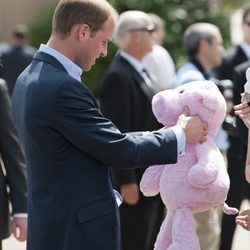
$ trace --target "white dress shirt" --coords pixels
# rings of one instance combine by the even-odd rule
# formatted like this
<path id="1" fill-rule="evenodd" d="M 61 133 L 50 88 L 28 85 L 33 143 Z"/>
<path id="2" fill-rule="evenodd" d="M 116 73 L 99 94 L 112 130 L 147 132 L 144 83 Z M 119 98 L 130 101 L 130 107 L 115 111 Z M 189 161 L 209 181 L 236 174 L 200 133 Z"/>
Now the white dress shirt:
<path id="1" fill-rule="evenodd" d="M 64 67 L 70 76 L 75 79 L 79 81 L 81 81 L 81 77 L 83 70 L 77 65 L 72 61 L 63 55 L 63 54 L 56 50 L 46 45 L 42 44 L 40 45 L 39 51 L 46 53 L 52 56 L 58 60 Z"/>
<path id="2" fill-rule="evenodd" d="M 163 47 L 157 44 L 154 44 L 151 52 L 150 52 L 144 57 L 142 61 L 146 68 L 150 73 L 151 74 L 154 81 L 158 86 L 161 90 L 173 88 L 172 83 L 174 79 L 175 75 L 175 66 L 173 60 L 167 50 Z"/>

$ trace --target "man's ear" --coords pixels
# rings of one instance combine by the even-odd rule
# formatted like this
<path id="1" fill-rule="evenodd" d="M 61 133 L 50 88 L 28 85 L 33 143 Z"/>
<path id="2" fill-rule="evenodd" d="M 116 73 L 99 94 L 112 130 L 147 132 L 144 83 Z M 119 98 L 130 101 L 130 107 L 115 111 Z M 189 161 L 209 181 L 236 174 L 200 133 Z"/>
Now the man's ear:
<path id="1" fill-rule="evenodd" d="M 79 41 L 81 41 L 85 40 L 85 39 L 90 37 L 91 33 L 91 30 L 89 25 L 85 24 L 79 24 L 77 29 L 76 30 L 76 34 Z"/>
<path id="2" fill-rule="evenodd" d="M 201 39 L 199 43 L 199 51 L 207 51 L 209 44 L 207 40 L 203 39 Z"/>

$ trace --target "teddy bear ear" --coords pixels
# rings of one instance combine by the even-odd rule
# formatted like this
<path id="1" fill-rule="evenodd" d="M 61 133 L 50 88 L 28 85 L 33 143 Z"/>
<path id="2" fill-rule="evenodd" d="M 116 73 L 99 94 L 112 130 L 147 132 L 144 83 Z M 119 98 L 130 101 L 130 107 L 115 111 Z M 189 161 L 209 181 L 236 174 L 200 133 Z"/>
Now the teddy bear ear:
<path id="1" fill-rule="evenodd" d="M 178 93 L 175 89 L 170 89 L 168 90 L 162 91 L 158 93 L 153 97 L 152 102 L 152 109 L 154 114 L 158 121 L 159 122 L 165 126 L 172 126 L 176 123 L 177 119 L 180 114 L 182 109 L 181 108 L 180 99 Z"/>
<path id="2" fill-rule="evenodd" d="M 163 124 L 164 119 L 166 112 L 165 104 L 164 91 L 155 95 L 152 100 L 152 109 L 154 114 L 158 121 L 159 122 Z"/>

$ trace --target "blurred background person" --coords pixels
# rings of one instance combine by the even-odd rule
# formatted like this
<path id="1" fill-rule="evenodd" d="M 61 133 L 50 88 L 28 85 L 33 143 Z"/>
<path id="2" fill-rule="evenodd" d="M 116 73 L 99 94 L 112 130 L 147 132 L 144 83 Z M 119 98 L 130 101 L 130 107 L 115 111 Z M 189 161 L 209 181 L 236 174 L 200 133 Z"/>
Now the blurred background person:
<path id="1" fill-rule="evenodd" d="M 188 62 L 181 67 L 177 72 L 174 82 L 174 86 L 176 87 L 192 81 L 209 80 L 213 78 L 213 74 L 212 70 L 222 63 L 222 54 L 224 50 L 222 37 L 220 31 L 217 26 L 209 23 L 195 23 L 187 28 L 184 34 L 183 41 L 184 48 L 189 58 Z M 210 221 L 214 211 L 209 210 L 204 212 L 196 214 L 194 216 L 197 228 L 197 234 L 199 238 L 200 244 L 202 250 L 215 250 L 219 248 L 220 223 L 218 213 L 214 213 L 214 221 L 212 224 Z M 226 133 L 221 129 L 217 136 L 216 144 L 221 149 L 226 150 L 228 146 L 227 137 Z"/>
<path id="2" fill-rule="evenodd" d="M 175 66 L 172 58 L 167 50 L 163 47 L 166 31 L 165 21 L 157 15 L 152 13 L 148 13 L 151 19 L 155 26 L 154 36 L 154 43 L 152 49 L 143 59 L 143 63 L 145 67 L 152 77 L 153 81 L 157 86 L 159 90 L 168 89 L 172 87 L 172 83 L 175 76 Z"/>
<path id="3" fill-rule="evenodd" d="M 0 70 L 0 77 L 4 79 L 7 83 L 10 95 L 12 96 L 13 89 L 17 78 L 22 71 L 30 64 L 33 56 L 35 52 L 35 49 L 29 45 L 30 40 L 30 36 L 29 31 L 27 26 L 23 24 L 18 24 L 14 29 L 12 33 L 10 44 L 9 48 L 4 51 L 3 52 L 1 57 L 3 66 Z"/>
<path id="4" fill-rule="evenodd" d="M 227 200 L 228 204 L 239 209 L 244 198 L 250 198 L 250 187 L 244 178 L 245 165 L 246 147 L 247 132 L 240 119 L 234 120 L 236 119 L 233 112 L 231 114 L 231 119 L 225 119 L 232 122 L 231 126 L 227 124 L 229 138 L 230 146 L 227 152 L 228 172 L 231 182 Z M 221 66 L 216 71 L 216 77 L 221 80 L 224 79 L 230 79 L 233 83 L 233 96 L 234 104 L 240 103 L 241 96 L 240 95 L 244 90 L 243 86 L 245 83 L 245 66 L 237 66 L 249 60 L 250 60 L 250 7 L 246 7 L 243 11 L 241 24 L 243 33 L 243 41 L 238 45 L 229 49 L 223 56 L 223 60 Z M 224 215 L 222 219 L 221 232 L 221 237 L 220 250 L 231 250 L 233 238 L 236 227 L 234 217 Z"/>
<path id="5" fill-rule="evenodd" d="M 2 249 L 2 240 L 8 238 L 12 232 L 18 240 L 22 241 L 26 240 L 27 230 L 27 179 L 26 166 L 23 153 L 18 138 L 16 130 L 13 123 L 10 107 L 10 99 L 6 82 L 2 79 L 0 79 L 0 156 L 0 228 L 0 249 Z M 11 223 L 10 222 L 10 217 L 13 216 Z M 10 212 L 10 204 L 11 206 L 11 215 Z"/>
<path id="6" fill-rule="evenodd" d="M 142 61 L 145 55 L 152 50 L 153 40 L 154 25 L 151 19 L 146 13 L 139 11 L 129 11 L 122 14 L 119 19 L 115 33 L 119 44 L 120 50 L 103 78 L 101 92 L 101 109 L 104 115 L 113 121 L 119 129 L 123 132 L 143 131 L 156 130 L 162 127 L 156 120 L 153 114 L 151 104 L 152 97 L 156 92 L 151 80 L 145 71 Z M 113 170 L 113 176 L 115 185 L 122 195 L 124 202 L 120 207 L 121 229 L 123 250 L 152 250 L 164 216 L 165 208 L 159 196 L 155 197 L 144 197 L 139 189 L 139 183 L 144 172 L 145 168 L 140 169 L 120 170 Z"/>

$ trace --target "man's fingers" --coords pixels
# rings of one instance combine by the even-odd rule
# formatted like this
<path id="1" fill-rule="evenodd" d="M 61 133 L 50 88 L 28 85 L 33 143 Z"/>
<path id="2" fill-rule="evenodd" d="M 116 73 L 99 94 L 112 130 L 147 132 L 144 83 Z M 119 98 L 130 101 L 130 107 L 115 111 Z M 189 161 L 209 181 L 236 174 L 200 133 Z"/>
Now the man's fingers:
<path id="1" fill-rule="evenodd" d="M 249 226 L 246 219 L 241 216 L 238 216 L 236 219 L 236 223 L 244 228 L 244 229 L 249 230 Z"/>
<path id="2" fill-rule="evenodd" d="M 208 127 L 206 123 L 203 123 L 203 128 L 206 132 Z"/>
<path id="3" fill-rule="evenodd" d="M 247 102 L 243 102 L 243 103 L 236 105 L 234 107 L 235 110 L 239 110 L 244 109 L 249 107 L 248 103 Z"/>
<path id="4" fill-rule="evenodd" d="M 188 106 L 184 106 L 183 110 L 183 114 L 186 116 L 188 116 L 190 112 L 190 111 Z"/>

